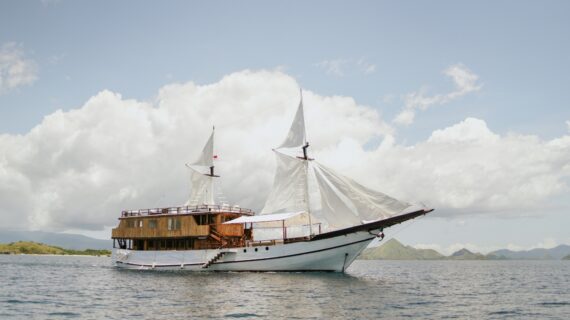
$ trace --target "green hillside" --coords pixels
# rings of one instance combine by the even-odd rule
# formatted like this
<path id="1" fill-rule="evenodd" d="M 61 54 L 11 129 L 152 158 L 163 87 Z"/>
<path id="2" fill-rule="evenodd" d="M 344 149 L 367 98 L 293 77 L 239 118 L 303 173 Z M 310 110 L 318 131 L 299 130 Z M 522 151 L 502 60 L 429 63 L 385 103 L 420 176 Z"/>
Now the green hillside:
<path id="1" fill-rule="evenodd" d="M 52 246 L 41 243 L 26 241 L 20 241 L 7 244 L 0 244 L 0 254 L 47 254 L 70 255 L 89 255 L 96 256 L 105 255 L 109 255 L 112 253 L 108 250 L 95 250 L 91 249 L 81 250 L 74 250 L 59 248 L 61 247 Z"/>
<path id="2" fill-rule="evenodd" d="M 395 239 L 390 239 L 390 240 L 378 247 L 368 248 L 364 250 L 358 259 L 371 260 L 435 260 L 444 259 L 445 257 L 436 251 L 431 249 L 416 249 L 412 247 L 403 245 Z"/>
<path id="3" fill-rule="evenodd" d="M 478 253 L 474 253 L 466 249 L 462 249 L 458 251 L 457 251 L 448 257 L 447 258 L 447 259 L 454 260 L 486 260 L 489 258 L 488 257 L 482 254 Z"/>
<path id="4" fill-rule="evenodd" d="M 570 260 L 570 255 L 568 255 L 564 257 L 563 258 L 562 260 Z"/>

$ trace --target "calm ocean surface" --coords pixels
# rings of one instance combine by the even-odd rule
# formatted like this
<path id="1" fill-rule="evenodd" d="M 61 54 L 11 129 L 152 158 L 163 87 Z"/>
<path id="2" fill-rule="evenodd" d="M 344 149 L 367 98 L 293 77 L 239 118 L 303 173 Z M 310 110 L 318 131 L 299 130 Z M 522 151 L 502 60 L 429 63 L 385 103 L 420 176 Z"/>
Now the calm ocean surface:
<path id="1" fill-rule="evenodd" d="M 117 270 L 111 266 L 110 258 L 92 257 L 23 256 L 0 256 L 0 319 L 129 319 L 234 318 L 313 318 L 317 319 L 414 318 L 463 318 L 570 319 L 570 261 L 357 261 L 348 270 L 348 274 L 320 273 L 189 273 Z"/>

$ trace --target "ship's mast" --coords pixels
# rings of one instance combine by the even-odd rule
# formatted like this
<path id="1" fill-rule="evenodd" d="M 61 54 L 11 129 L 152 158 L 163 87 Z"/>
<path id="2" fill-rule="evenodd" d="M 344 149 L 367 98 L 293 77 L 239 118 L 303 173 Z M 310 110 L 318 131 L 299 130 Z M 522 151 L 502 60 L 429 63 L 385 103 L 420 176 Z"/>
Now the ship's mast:
<path id="1" fill-rule="evenodd" d="M 304 114 L 302 115 L 303 139 L 304 145 L 301 146 L 303 154 L 303 157 L 298 157 L 304 161 L 304 170 L 305 174 L 304 189 L 304 196 L 305 200 L 306 210 L 308 217 L 310 237 L 313 235 L 312 226 L 311 211 L 310 207 L 309 186 L 308 187 L 309 181 L 309 161 L 314 159 L 309 158 L 307 150 L 310 145 L 308 141 L 306 141 L 306 133 L 304 129 L 305 127 L 304 118 Z M 300 87 L 300 107 L 299 105 L 300 112 L 304 113 L 303 106 L 303 101 L 302 90 Z"/>
<path id="2" fill-rule="evenodd" d="M 303 147 L 302 146 L 303 153 L 303 157 L 305 174 L 304 189 L 305 197 L 306 211 L 308 215 L 309 227 L 310 235 L 308 236 L 312 237 L 313 233 L 312 228 L 312 223 L 311 216 L 309 190 L 308 186 L 309 180 L 309 161 L 313 159 L 308 158 L 307 149 L 309 147 L 309 143 L 307 141 Z"/>

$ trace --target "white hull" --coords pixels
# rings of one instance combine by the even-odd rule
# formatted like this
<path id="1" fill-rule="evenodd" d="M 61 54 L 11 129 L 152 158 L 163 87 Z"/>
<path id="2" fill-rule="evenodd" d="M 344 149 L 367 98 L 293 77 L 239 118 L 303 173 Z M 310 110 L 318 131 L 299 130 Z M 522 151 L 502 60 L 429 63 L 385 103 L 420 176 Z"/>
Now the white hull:
<path id="1" fill-rule="evenodd" d="M 360 253 L 375 237 L 374 232 L 358 231 L 349 234 L 318 240 L 281 244 L 270 246 L 246 247 L 226 249 L 177 251 L 173 250 L 145 251 L 118 249 L 113 249 L 113 260 L 117 267 L 131 269 L 176 270 L 205 271 L 328 271 L 343 272 L 356 258 Z M 206 267 L 205 265 L 216 256 L 220 257 Z"/>

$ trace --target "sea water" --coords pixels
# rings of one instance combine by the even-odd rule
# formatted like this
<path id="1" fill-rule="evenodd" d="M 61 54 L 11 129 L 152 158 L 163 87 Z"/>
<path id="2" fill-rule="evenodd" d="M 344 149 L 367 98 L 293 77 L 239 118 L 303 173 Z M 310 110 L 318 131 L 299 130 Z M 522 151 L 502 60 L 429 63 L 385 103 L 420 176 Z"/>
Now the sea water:
<path id="1" fill-rule="evenodd" d="M 464 318 L 481 319 L 570 319 L 570 261 L 357 261 L 344 273 L 210 273 L 139 271 L 120 270 L 113 267 L 108 257 L 48 256 L 13 255 L 0 257 L 0 319 L 175 319 L 190 318 L 335 319 L 419 318 L 426 319 Z"/>

